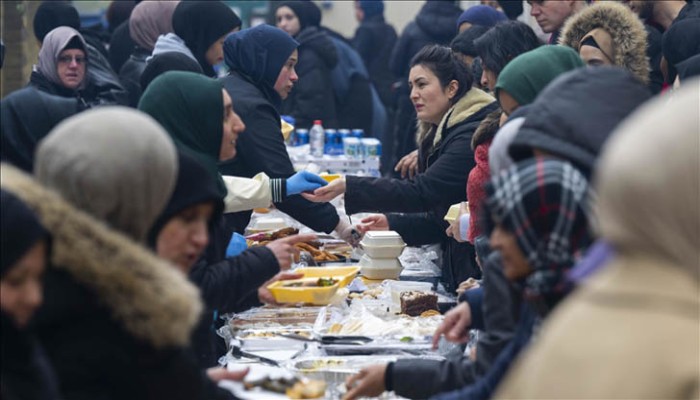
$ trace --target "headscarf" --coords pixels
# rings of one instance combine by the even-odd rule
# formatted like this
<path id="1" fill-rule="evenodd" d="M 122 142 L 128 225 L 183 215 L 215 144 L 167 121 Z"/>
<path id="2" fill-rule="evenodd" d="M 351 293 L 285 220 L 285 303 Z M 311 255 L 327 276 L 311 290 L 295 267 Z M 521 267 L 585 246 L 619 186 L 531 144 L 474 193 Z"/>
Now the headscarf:
<path id="1" fill-rule="evenodd" d="M 129 28 L 130 36 L 138 46 L 149 51 L 152 51 L 159 36 L 164 35 L 173 31 L 172 19 L 175 9 L 178 5 L 178 1 L 143 1 L 134 8 L 129 19 Z"/>
<path id="2" fill-rule="evenodd" d="M 517 243 L 533 271 L 525 280 L 525 293 L 528 298 L 545 300 L 550 306 L 566 294 L 568 290 L 566 274 L 575 262 L 577 253 L 585 250 L 592 240 L 588 227 L 589 209 L 589 186 L 585 177 L 569 163 L 554 159 L 538 158 L 524 161 L 515 165 L 493 177 L 486 187 L 487 197 L 485 206 L 491 223 L 497 225 L 516 236 Z"/>
<path id="3" fill-rule="evenodd" d="M 606 2 L 597 2 L 568 19 L 562 28 L 558 43 L 572 48 L 578 52 L 586 39 L 590 37 L 587 44 L 591 45 L 595 43 L 600 50 L 611 59 L 612 64 L 627 69 L 632 73 L 644 84 L 649 83 L 650 68 L 647 56 L 647 32 L 642 22 L 630 8 L 620 3 L 604 1 Z"/>
<path id="4" fill-rule="evenodd" d="M 508 17 L 504 13 L 499 11 L 492 7 L 485 5 L 475 5 L 465 10 L 459 17 L 457 21 L 457 29 L 459 29 L 460 25 L 464 23 L 470 23 L 473 25 L 479 25 L 489 27 L 494 27 L 497 23 L 508 20 Z"/>
<path id="5" fill-rule="evenodd" d="M 62 122 L 39 145 L 35 165 L 35 175 L 42 184 L 57 191 L 69 202 L 138 242 L 145 242 L 147 233 L 157 217 L 163 210 L 174 188 L 177 174 L 177 157 L 175 147 L 165 131 L 150 117 L 133 109 L 115 106 L 98 108 L 81 113 Z"/>
<path id="6" fill-rule="evenodd" d="M 63 26 L 55 29 L 48 33 L 45 37 L 39 52 L 37 68 L 40 73 L 51 82 L 64 87 L 57 72 L 58 58 L 61 52 L 74 40 L 78 40 L 87 60 L 88 54 L 85 40 L 79 32 L 72 28 Z M 86 73 L 78 89 L 84 89 L 88 78 L 87 71 L 87 62 L 85 63 Z"/>
<path id="7" fill-rule="evenodd" d="M 172 20 L 174 31 L 186 44 L 195 56 L 206 75 L 211 77 L 215 76 L 214 68 L 206 60 L 205 54 L 211 45 L 224 35 L 241 26 L 241 21 L 231 8 L 220 1 L 207 1 L 185 0 L 179 3 L 175 10 Z"/>
<path id="8" fill-rule="evenodd" d="M 317 6 L 310 1 L 297 0 L 299 1 L 286 1 L 278 4 L 277 8 L 286 7 L 290 8 L 292 10 L 299 20 L 300 26 L 300 32 L 306 28 L 312 26 L 319 26 L 321 21 L 321 13 Z"/>
<path id="9" fill-rule="evenodd" d="M 363 10 L 365 17 L 370 17 L 378 15 L 383 15 L 384 11 L 384 2 L 381 0 L 358 0 L 358 3 L 361 9 Z"/>
<path id="10" fill-rule="evenodd" d="M 222 198 L 226 195 L 226 187 L 218 171 L 218 165 L 223 133 L 223 121 L 224 113 L 222 87 L 221 82 L 200 74 L 178 71 L 170 71 L 156 78 L 148 87 L 141 98 L 138 108 L 151 116 L 163 126 L 180 151 L 189 153 L 205 166 L 212 178 L 216 180 L 219 193 Z"/>
<path id="11" fill-rule="evenodd" d="M 453 51 L 458 52 L 473 57 L 477 57 L 478 54 L 474 45 L 474 41 L 489 30 L 490 28 L 478 25 L 475 25 L 470 28 L 458 34 L 450 45 Z M 480 76 L 474 76 L 480 80 Z"/>
<path id="12" fill-rule="evenodd" d="M 532 103 L 540 92 L 551 82 L 563 73 L 585 66 L 579 55 L 573 49 L 563 46 L 543 46 L 518 56 L 508 63 L 498 76 L 497 82 L 494 90 L 497 98 L 499 90 L 504 90 L 514 98 L 521 105 L 526 105 Z"/>
<path id="13" fill-rule="evenodd" d="M 269 89 L 273 89 L 280 72 L 289 57 L 300 44 L 281 29 L 267 25 L 260 25 L 255 27 L 238 32 L 228 36 L 224 43 L 224 50 L 225 62 L 232 70 L 237 71 L 247 76 L 257 85 L 261 84 Z"/>
<path id="14" fill-rule="evenodd" d="M 30 208 L 13 194 L 5 190 L 0 190 L 0 201 L 1 207 L 0 230 L 1 234 L 0 239 L 1 246 L 0 259 L 0 277 L 4 277 L 5 275 L 39 240 L 48 238 L 49 234 L 41 224 L 38 218 Z"/>
<path id="15" fill-rule="evenodd" d="M 150 247 L 154 247 L 157 241 L 157 236 L 166 224 L 179 213 L 188 208 L 203 203 L 212 203 L 214 206 L 214 212 L 210 221 L 210 225 L 219 218 L 224 208 L 223 200 L 219 193 L 216 182 L 203 165 L 193 157 L 186 153 L 178 150 L 178 173 L 176 186 L 170 199 L 164 211 L 158 218 L 150 231 L 148 240 Z"/>
<path id="16" fill-rule="evenodd" d="M 621 124 L 606 145 L 600 161 L 595 183 L 599 196 L 596 208 L 600 234 L 622 254 L 636 254 L 671 263 L 689 272 L 696 280 L 700 280 L 700 125 L 697 115 L 700 104 L 700 80 L 694 79 L 686 83 L 669 98 L 657 98 L 644 105 Z M 660 160 L 651 166 L 648 160 Z"/>
<path id="17" fill-rule="evenodd" d="M 43 1 L 38 8 L 34 17 L 33 24 L 34 35 L 39 42 L 43 42 L 48 33 L 58 27 L 63 26 L 72 28 L 78 31 L 81 27 L 80 17 L 76 9 L 66 1 Z"/>
<path id="18" fill-rule="evenodd" d="M 52 95 L 30 86 L 12 93 L 0 101 L 0 133 L 1 139 L 0 154 L 3 161 L 9 162 L 29 173 L 33 170 L 35 151 L 38 144 L 56 125 L 65 119 L 79 112 L 79 104 L 77 98 L 68 98 Z"/>
<path id="19" fill-rule="evenodd" d="M 187 71 L 202 74 L 204 74 L 198 62 L 186 55 L 178 52 L 171 52 L 161 53 L 151 58 L 147 63 L 146 67 L 141 75 L 140 80 L 142 91 L 145 91 L 146 89 L 154 79 L 166 72 L 171 71 Z"/>

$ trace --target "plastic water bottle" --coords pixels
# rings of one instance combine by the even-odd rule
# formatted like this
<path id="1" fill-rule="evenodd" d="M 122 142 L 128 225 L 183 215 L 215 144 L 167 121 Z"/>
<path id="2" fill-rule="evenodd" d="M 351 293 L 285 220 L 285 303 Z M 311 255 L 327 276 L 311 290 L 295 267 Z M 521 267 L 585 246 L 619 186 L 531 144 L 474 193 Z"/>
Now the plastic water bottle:
<path id="1" fill-rule="evenodd" d="M 312 156 L 317 157 L 322 157 L 324 153 L 325 133 L 321 120 L 315 120 L 313 126 L 309 132 L 310 150 Z"/>

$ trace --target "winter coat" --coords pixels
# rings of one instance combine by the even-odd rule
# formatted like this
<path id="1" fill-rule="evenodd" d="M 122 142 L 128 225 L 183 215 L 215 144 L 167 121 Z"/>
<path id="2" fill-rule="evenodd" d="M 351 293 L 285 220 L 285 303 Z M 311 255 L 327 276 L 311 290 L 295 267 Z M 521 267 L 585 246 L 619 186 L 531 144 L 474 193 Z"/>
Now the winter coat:
<path id="1" fill-rule="evenodd" d="M 222 79 L 223 85 L 235 102 L 235 110 L 241 117 L 246 126 L 246 131 L 239 136 L 237 143 L 238 153 L 236 159 L 220 164 L 220 172 L 225 175 L 252 177 L 263 171 L 271 178 L 286 178 L 296 173 L 288 156 L 281 132 L 280 117 L 275 103 L 279 103 L 279 95 L 271 89 L 262 89 L 254 84 L 249 78 L 237 72 L 233 72 L 228 76 Z M 339 219 L 333 206 L 325 203 L 312 203 L 299 196 L 292 196 L 280 203 L 274 203 L 277 208 L 316 231 L 331 233 L 337 226 Z M 249 221 L 251 212 L 247 211 L 228 215 L 229 227 L 242 233 Z"/>
<path id="2" fill-rule="evenodd" d="M 529 344 L 533 336 L 533 332 L 540 322 L 539 317 L 529 304 L 523 303 L 520 313 L 520 317 L 514 337 L 508 344 L 499 354 L 485 375 L 472 384 L 455 391 L 440 394 L 431 398 L 434 400 L 486 400 L 491 398 L 495 389 L 500 383 L 512 364 L 516 359 Z"/>
<path id="3" fill-rule="evenodd" d="M 366 16 L 357 29 L 353 41 L 353 45 L 362 58 L 367 69 L 371 80 L 378 93 L 381 100 L 385 107 L 389 108 L 393 107 L 393 99 L 392 88 L 395 78 L 389 67 L 389 62 L 392 51 L 398 39 L 395 29 L 385 21 L 383 15 L 374 15 L 372 16 Z"/>
<path id="4" fill-rule="evenodd" d="M 31 74 L 29 84 L 47 93 L 64 97 L 76 97 L 87 107 L 91 107 L 103 105 L 128 105 L 128 96 L 126 91 L 122 86 L 119 80 L 106 59 L 98 50 L 88 44 L 87 47 L 87 72 L 85 77 L 86 81 L 85 89 L 78 91 L 68 89 L 50 81 L 39 72 L 35 70 Z"/>
<path id="5" fill-rule="evenodd" d="M 394 212 L 409 213 L 404 215 L 388 215 L 390 228 L 400 233 L 406 243 L 411 246 L 433 243 L 441 243 L 443 247 L 443 264 L 442 277 L 448 291 L 454 290 L 458 283 L 470 277 L 477 277 L 481 274 L 474 262 L 473 246 L 456 242 L 445 235 L 447 223 L 442 219 L 451 205 L 466 200 L 465 190 L 468 172 L 474 165 L 474 157 L 470 147 L 472 136 L 483 118 L 497 107 L 491 96 L 473 87 L 448 111 L 437 128 L 433 127 L 436 134 L 425 139 L 428 143 L 420 156 L 420 173 L 414 180 L 380 179 L 348 176 L 346 183 L 345 206 L 348 215 L 360 212 Z"/>
<path id="6" fill-rule="evenodd" d="M 36 211 L 42 223 L 52 234 L 52 260 L 44 278 L 44 301 L 34 319 L 38 337 L 57 373 L 62 396 L 72 399 L 143 399 L 164 398 L 203 399 L 232 397 L 215 386 L 197 366 L 194 356 L 187 348 L 193 328 L 199 317 L 201 308 L 197 290 L 176 269 L 125 237 L 70 205 L 9 165 L 2 165 L 2 189 L 10 190 Z"/>
<path id="7" fill-rule="evenodd" d="M 216 366 L 218 358 L 226 353 L 226 343 L 213 330 L 222 324 L 215 316 L 236 312 L 240 312 L 259 304 L 257 289 L 279 271 L 279 265 L 272 251 L 265 247 L 251 248 L 232 258 L 225 258 L 229 235 L 222 234 L 226 229 L 223 216 L 215 225 L 210 235 L 211 240 L 204 255 L 189 273 L 189 279 L 200 288 L 206 309 L 195 331 L 192 344 L 202 368 Z"/>
<path id="8" fill-rule="evenodd" d="M 335 94 L 331 83 L 331 72 L 338 62 L 338 56 L 335 46 L 328 34 L 316 27 L 311 26 L 302 30 L 295 38 L 300 44 L 298 48 L 299 56 L 296 71 L 299 79 L 286 100 L 282 104 L 282 115 L 292 115 L 296 121 L 296 127 L 309 129 L 315 120 L 322 120 L 324 128 L 339 128 L 335 99 Z"/>
<path id="9" fill-rule="evenodd" d="M 560 76 L 543 90 L 529 109 L 526 119 L 509 147 L 509 153 L 515 162 L 532 157 L 532 148 L 538 148 L 571 162 L 585 174 L 589 174 L 593 171 L 598 154 L 615 127 L 637 107 L 651 97 L 647 88 L 628 71 L 611 67 L 598 67 L 578 69 Z M 603 97 L 602 93 L 606 93 L 604 97 L 615 101 L 601 101 Z"/>
<path id="10" fill-rule="evenodd" d="M 478 145 L 474 151 L 474 157 L 476 164 L 469 173 L 467 184 L 467 197 L 469 200 L 468 208 L 471 216 L 469 226 L 467 233 L 467 240 L 474 245 L 476 237 L 483 233 L 479 221 L 481 213 L 481 209 L 486 197 L 484 186 L 490 179 L 490 174 L 488 160 L 488 153 L 491 142 L 491 139 Z"/>
<path id="11" fill-rule="evenodd" d="M 150 56 L 150 52 L 141 48 L 136 48 L 119 72 L 119 78 L 129 95 L 129 106 L 136 108 L 142 93 L 142 90 L 140 82 L 141 75 L 146 67 L 146 59 Z"/>
<path id="12" fill-rule="evenodd" d="M 2 312 L 0 316 L 1 327 L 0 334 L 2 361 L 0 365 L 0 394 L 3 399 L 12 400 L 16 399 L 39 400 L 48 400 L 60 398 L 55 374 L 47 359 L 43 349 L 36 340 L 32 332 L 18 328 L 10 316 Z"/>
<path id="13" fill-rule="evenodd" d="M 700 352 L 700 329 L 698 284 L 688 273 L 673 265 L 666 265 L 647 258 L 626 258 L 618 258 L 589 280 L 556 309 L 543 327 L 537 343 L 515 364 L 495 397 L 505 399 L 528 398 L 654 398 L 697 399 L 700 395 L 700 369 L 697 356 Z M 653 349 L 653 362 L 649 361 L 649 349 Z M 583 342 L 592 344 L 582 348 Z"/>
<path id="14" fill-rule="evenodd" d="M 10 94 L 0 101 L 0 133 L 1 139 L 0 156 L 3 162 L 9 162 L 27 172 L 31 172 L 34 164 L 34 155 L 37 144 L 60 122 L 80 111 L 78 100 L 51 95 L 31 87 L 27 87 Z"/>
<path id="15" fill-rule="evenodd" d="M 484 264 L 482 285 L 484 297 L 483 301 L 484 329 L 480 334 L 477 344 L 477 358 L 473 362 L 466 356 L 442 361 L 407 359 L 395 362 L 393 368 L 393 391 L 400 396 L 410 398 L 426 398 L 440 392 L 458 389 L 474 382 L 486 373 L 499 354 L 508 345 L 516 329 L 521 299 L 521 294 L 506 279 L 500 265 L 499 255 L 494 253 Z"/>
<path id="16" fill-rule="evenodd" d="M 630 71 L 644 84 L 648 84 L 650 71 L 647 55 L 647 33 L 643 24 L 636 14 L 623 4 L 604 2 L 588 7 L 567 20 L 558 39 L 560 44 L 570 47 L 579 52 L 581 45 L 581 40 L 594 29 L 599 28 L 608 33 L 612 39 L 613 55 L 613 64 L 624 68 Z"/>
<path id="17" fill-rule="evenodd" d="M 110 40 L 109 53 L 109 57 L 108 57 L 110 65 L 114 71 L 120 71 L 125 62 L 129 59 L 131 53 L 136 45 L 130 35 L 129 22 L 127 19 L 115 29 Z"/>

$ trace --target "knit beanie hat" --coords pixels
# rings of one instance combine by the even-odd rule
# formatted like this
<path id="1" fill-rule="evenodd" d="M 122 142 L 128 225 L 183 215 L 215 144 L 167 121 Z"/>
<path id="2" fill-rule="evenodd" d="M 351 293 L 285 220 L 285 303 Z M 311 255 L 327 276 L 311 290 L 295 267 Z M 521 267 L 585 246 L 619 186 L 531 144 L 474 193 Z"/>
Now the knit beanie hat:
<path id="1" fill-rule="evenodd" d="M 585 65 L 579 55 L 573 49 L 563 46 L 543 46 L 534 50 L 521 54 L 506 65 L 499 75 L 494 91 L 497 98 L 500 90 L 504 90 L 514 98 L 521 105 L 531 104 L 540 92 L 552 81 L 560 75 Z"/>
<path id="2" fill-rule="evenodd" d="M 503 13 L 489 6 L 483 5 L 475 5 L 464 11 L 459 17 L 457 21 L 457 30 L 462 23 L 470 23 L 473 25 L 480 25 L 490 27 L 494 26 L 499 22 L 508 20 L 508 17 Z"/>
<path id="3" fill-rule="evenodd" d="M 384 4 L 382 0 L 358 0 L 358 3 L 361 9 L 363 10 L 365 17 L 369 17 L 377 15 L 382 15 L 384 12 Z"/>
<path id="4" fill-rule="evenodd" d="M 35 37 L 42 43 L 44 38 L 49 32 L 58 27 L 63 26 L 71 27 L 76 30 L 80 30 L 81 24 L 79 15 L 76 9 L 66 1 L 43 1 L 37 10 L 33 22 L 33 28 Z"/>

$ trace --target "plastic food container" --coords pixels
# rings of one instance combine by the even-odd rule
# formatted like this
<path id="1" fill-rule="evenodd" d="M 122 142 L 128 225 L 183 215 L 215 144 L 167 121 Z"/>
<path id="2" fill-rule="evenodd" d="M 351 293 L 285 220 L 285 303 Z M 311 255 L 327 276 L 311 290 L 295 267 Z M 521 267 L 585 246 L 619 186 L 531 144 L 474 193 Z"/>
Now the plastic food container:
<path id="1" fill-rule="evenodd" d="M 410 291 L 425 292 L 432 292 L 432 283 L 428 282 L 404 281 L 395 281 L 389 283 L 390 286 L 392 302 L 397 305 L 400 305 L 400 296 L 402 292 Z"/>
<path id="2" fill-rule="evenodd" d="M 395 258 L 391 259 L 373 259 L 365 255 L 360 260 L 360 265 L 362 268 L 361 272 L 364 277 L 371 279 L 397 279 L 403 269 L 398 259 Z"/>
<path id="3" fill-rule="evenodd" d="M 450 223 L 454 222 L 457 218 L 459 215 L 460 207 L 461 203 L 457 203 L 452 205 L 444 217 L 444 220 Z"/>
<path id="4" fill-rule="evenodd" d="M 281 281 L 277 281 L 271 284 L 267 287 L 278 303 L 304 303 L 316 305 L 326 305 L 330 303 L 339 288 L 338 282 L 331 286 L 321 287 L 299 287 L 287 286 L 291 283 L 315 281 L 319 278 L 301 278 L 303 279 Z"/>
<path id="5" fill-rule="evenodd" d="M 360 244 L 366 255 L 370 256 L 370 257 L 379 259 L 396 258 L 401 254 L 406 245 L 378 246 L 373 246 L 367 245 L 362 242 Z"/>
<path id="6" fill-rule="evenodd" d="M 339 174 L 322 174 L 324 173 L 318 175 L 327 182 L 329 182 L 329 183 L 337 179 L 341 178 L 341 175 Z"/>
<path id="7" fill-rule="evenodd" d="M 405 244 L 402 238 L 397 232 L 393 231 L 368 231 L 364 236 L 362 242 L 364 246 L 404 246 Z"/>
<path id="8" fill-rule="evenodd" d="M 261 218 L 256 221 L 254 228 L 256 230 L 274 230 L 279 229 L 287 227 L 283 218 Z"/>
<path id="9" fill-rule="evenodd" d="M 345 287 L 355 278 L 360 270 L 360 266 L 345 266 L 341 267 L 314 267 L 298 268 L 293 271 L 304 275 L 304 278 L 327 278 L 329 277 L 340 280 L 337 285 L 340 287 Z"/>

